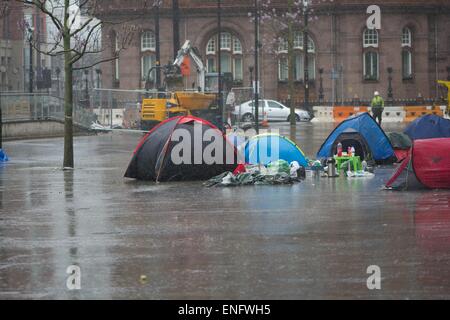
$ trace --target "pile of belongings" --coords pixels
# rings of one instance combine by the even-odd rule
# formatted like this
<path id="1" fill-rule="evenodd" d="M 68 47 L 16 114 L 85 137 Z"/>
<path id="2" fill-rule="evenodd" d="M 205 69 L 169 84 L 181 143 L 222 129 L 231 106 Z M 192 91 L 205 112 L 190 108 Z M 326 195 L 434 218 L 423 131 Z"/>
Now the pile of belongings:
<path id="1" fill-rule="evenodd" d="M 267 166 L 259 165 L 240 165 L 233 173 L 229 172 L 225 172 L 207 181 L 204 185 L 208 187 L 222 186 L 223 187 L 255 185 L 283 185 L 295 183 L 305 179 L 305 168 L 301 166 L 295 161 L 290 164 L 284 160 L 278 160 L 268 164 Z"/>

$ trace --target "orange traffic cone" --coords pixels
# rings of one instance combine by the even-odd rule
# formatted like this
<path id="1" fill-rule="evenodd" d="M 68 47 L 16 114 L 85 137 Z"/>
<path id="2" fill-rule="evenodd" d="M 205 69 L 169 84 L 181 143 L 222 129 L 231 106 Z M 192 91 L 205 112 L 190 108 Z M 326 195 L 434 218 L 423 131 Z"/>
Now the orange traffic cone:
<path id="1" fill-rule="evenodd" d="M 264 116 L 263 120 L 261 124 L 261 126 L 266 128 L 269 127 L 268 116 L 267 112 L 264 112 Z"/>

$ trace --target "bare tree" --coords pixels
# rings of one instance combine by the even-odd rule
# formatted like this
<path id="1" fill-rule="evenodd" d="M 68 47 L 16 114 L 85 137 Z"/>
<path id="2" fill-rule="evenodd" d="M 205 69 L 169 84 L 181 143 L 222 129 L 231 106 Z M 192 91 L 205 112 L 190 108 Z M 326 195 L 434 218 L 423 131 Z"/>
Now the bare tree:
<path id="1" fill-rule="evenodd" d="M 74 103 L 73 84 L 73 77 L 74 71 L 93 67 L 102 63 L 118 59 L 120 53 L 130 45 L 138 28 L 129 20 L 117 21 L 111 21 L 99 20 L 95 18 L 100 11 L 101 7 L 104 2 L 96 0 L 1 0 L 3 12 L 14 2 L 22 4 L 26 8 L 34 9 L 45 15 L 57 30 L 47 38 L 45 45 L 42 45 L 42 41 L 30 37 L 30 43 L 36 51 L 49 56 L 62 56 L 64 61 L 65 84 L 64 107 L 64 121 L 65 125 L 64 146 L 64 157 L 63 164 L 64 168 L 74 168 L 73 133 L 73 107 Z M 101 37 L 102 30 L 107 24 L 116 26 L 116 38 L 113 43 L 103 39 L 101 48 L 97 44 Z M 80 60 L 87 56 L 96 57 L 86 65 L 81 65 Z M 137 12 L 144 12 L 147 7 L 147 1 L 143 0 L 141 8 L 136 8 Z M 30 23 L 24 20 L 23 26 L 25 30 L 32 31 Z M 80 15 L 88 17 L 80 22 Z M 103 54 L 98 58 L 102 52 L 108 52 L 107 56 Z M 111 50 L 107 50 L 108 44 L 112 46 Z"/>
<path id="2" fill-rule="evenodd" d="M 305 57 L 304 61 L 304 69 L 308 72 L 307 60 L 309 41 L 309 37 L 307 34 L 307 25 L 310 20 L 317 19 L 315 12 L 315 4 L 326 2 L 333 2 L 333 0 L 289 0 L 285 1 L 261 0 L 260 8 L 261 22 L 264 28 L 269 32 L 262 37 L 263 47 L 268 48 L 277 54 L 283 51 L 287 52 L 288 89 L 288 93 L 290 101 L 290 122 L 293 127 L 296 123 L 295 105 L 293 101 L 295 93 L 295 47 L 302 46 Z M 309 79 L 303 79 L 305 82 Z M 307 82 L 304 87 L 308 86 Z M 300 40 L 301 43 L 296 43 Z"/>

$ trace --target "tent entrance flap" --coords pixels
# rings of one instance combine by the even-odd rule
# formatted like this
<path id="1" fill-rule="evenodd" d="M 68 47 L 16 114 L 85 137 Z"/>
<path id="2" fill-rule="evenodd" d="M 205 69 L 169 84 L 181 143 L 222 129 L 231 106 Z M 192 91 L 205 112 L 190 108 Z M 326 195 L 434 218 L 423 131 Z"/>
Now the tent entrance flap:
<path id="1" fill-rule="evenodd" d="M 337 147 L 340 142 L 343 147 L 344 153 L 350 147 L 354 147 L 355 151 L 355 154 L 361 158 L 361 160 L 365 160 L 369 158 L 370 152 L 367 143 L 363 137 L 358 133 L 343 133 L 338 137 L 334 143 L 332 148 L 333 154 L 337 154 Z"/>

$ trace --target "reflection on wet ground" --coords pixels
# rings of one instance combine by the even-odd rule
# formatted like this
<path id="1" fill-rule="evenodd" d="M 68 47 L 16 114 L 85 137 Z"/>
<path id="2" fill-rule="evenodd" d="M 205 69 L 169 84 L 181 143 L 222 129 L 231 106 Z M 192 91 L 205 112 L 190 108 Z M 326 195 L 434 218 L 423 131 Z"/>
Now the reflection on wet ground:
<path id="1" fill-rule="evenodd" d="M 260 186 L 244 188 L 204 188 L 201 183 L 179 183 L 157 184 L 126 180 L 122 177 L 140 135 L 117 134 L 76 138 L 76 171 L 66 173 L 59 169 L 62 156 L 62 139 L 8 142 L 4 147 L 13 161 L 0 168 L 0 298 L 86 299 L 90 298 L 111 299 L 219 299 L 380 298 L 450 298 L 450 191 L 390 192 L 379 190 L 392 171 L 392 167 L 378 168 L 373 179 L 309 179 L 295 186 Z M 296 140 L 308 156 L 312 157 L 333 127 L 329 125 L 301 124 L 296 131 Z M 82 291 L 69 291 L 66 287 L 66 268 L 74 263 L 82 267 Z M 382 272 L 382 291 L 368 291 L 366 268 L 371 265 L 379 265 Z M 281 132 L 289 136 L 289 125 L 280 125 Z M 140 282 L 141 275 L 147 275 L 147 283 Z"/>

